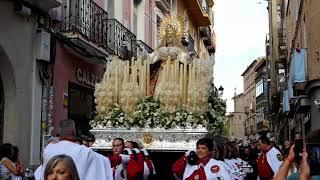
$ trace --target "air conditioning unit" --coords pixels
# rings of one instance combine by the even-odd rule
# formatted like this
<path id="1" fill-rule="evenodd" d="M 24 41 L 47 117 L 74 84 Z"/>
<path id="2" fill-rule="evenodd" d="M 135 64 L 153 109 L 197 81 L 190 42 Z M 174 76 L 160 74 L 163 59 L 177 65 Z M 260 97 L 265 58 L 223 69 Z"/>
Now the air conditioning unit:
<path id="1" fill-rule="evenodd" d="M 35 41 L 36 55 L 35 55 L 37 60 L 40 60 L 50 62 L 50 37 L 51 37 L 50 33 L 49 33 L 45 31 L 41 30 L 42 31 L 38 31 L 36 35 Z"/>
<path id="2" fill-rule="evenodd" d="M 32 12 L 31 9 L 25 6 L 20 2 L 16 2 L 15 5 L 15 12 L 20 15 L 23 16 L 27 16 L 25 17 L 31 16 Z"/>

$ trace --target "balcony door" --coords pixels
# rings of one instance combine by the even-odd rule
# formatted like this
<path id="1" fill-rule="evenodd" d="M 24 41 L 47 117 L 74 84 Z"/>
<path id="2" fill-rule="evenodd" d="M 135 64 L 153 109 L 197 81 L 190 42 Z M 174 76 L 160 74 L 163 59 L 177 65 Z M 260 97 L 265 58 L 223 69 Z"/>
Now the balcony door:
<path id="1" fill-rule="evenodd" d="M 80 31 L 84 36 L 89 37 L 90 35 L 92 12 L 92 4 L 91 0 L 70 0 L 69 9 L 69 13 L 70 21 L 74 23 L 76 27 L 77 30 L 81 30 Z"/>

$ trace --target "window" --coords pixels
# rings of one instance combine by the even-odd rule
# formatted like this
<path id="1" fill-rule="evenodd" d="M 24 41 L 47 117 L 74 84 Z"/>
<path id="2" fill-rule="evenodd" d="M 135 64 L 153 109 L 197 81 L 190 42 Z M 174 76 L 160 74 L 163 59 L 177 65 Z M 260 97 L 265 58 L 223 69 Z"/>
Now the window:
<path id="1" fill-rule="evenodd" d="M 256 85 L 256 97 L 257 97 L 262 94 L 263 94 L 264 90 L 263 85 L 264 87 L 263 79 L 261 79 L 261 81 L 260 79 Z"/>

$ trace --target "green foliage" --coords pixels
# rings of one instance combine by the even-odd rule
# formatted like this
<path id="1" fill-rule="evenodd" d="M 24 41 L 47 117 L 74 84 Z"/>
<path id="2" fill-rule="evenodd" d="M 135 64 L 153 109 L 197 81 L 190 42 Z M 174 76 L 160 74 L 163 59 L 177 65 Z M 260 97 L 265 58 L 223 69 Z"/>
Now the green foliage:
<path id="1" fill-rule="evenodd" d="M 226 115 L 225 117 L 226 111 L 226 102 L 221 99 L 218 94 L 218 90 L 215 88 L 213 84 L 212 84 L 210 92 L 208 99 L 208 104 L 209 102 L 208 109 L 206 115 L 207 120 L 208 118 L 208 127 L 207 125 L 208 134 L 210 134 L 214 136 L 219 136 L 223 135 L 227 133 L 226 130 L 225 125 L 226 127 Z"/>

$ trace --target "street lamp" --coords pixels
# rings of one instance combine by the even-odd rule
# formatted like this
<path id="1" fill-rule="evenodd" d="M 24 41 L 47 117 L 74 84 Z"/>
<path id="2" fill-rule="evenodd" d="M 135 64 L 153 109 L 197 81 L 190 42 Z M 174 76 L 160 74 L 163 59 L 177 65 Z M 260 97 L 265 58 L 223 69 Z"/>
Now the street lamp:
<path id="1" fill-rule="evenodd" d="M 220 97 L 221 95 L 222 97 L 224 89 L 221 84 L 219 88 L 218 89 Z"/>

